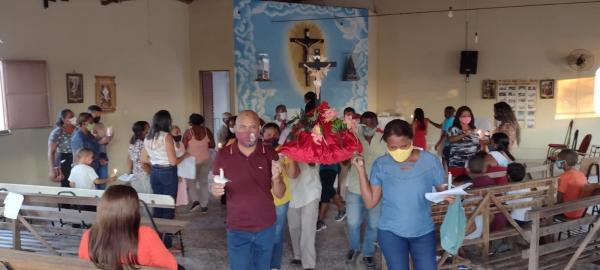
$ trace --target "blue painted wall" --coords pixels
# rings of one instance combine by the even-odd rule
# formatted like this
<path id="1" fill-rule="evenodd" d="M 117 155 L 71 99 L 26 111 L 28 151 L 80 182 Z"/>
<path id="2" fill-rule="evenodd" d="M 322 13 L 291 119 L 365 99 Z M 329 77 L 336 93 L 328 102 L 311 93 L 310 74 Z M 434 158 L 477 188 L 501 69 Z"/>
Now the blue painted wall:
<path id="1" fill-rule="evenodd" d="M 234 0 L 235 68 L 236 101 L 238 110 L 249 109 L 255 110 L 266 119 L 273 117 L 275 107 L 279 104 L 284 104 L 288 107 L 289 115 L 304 107 L 303 96 L 306 90 L 296 77 L 295 71 L 299 69 L 290 57 L 291 49 L 301 53 L 301 47 L 297 45 L 290 46 L 289 37 L 290 29 L 303 22 L 272 22 L 276 20 L 286 20 L 327 17 L 367 16 L 368 10 L 271 2 L 252 0 Z M 347 106 L 355 107 L 359 112 L 367 110 L 368 34 L 368 19 L 364 17 L 329 20 L 309 21 L 321 30 L 325 41 L 325 50 L 322 54 L 326 56 L 328 61 L 337 61 L 337 67 L 331 69 L 322 86 L 322 99 L 329 101 L 331 105 L 340 111 Z M 268 53 L 270 61 L 270 82 L 256 82 L 256 65 L 258 53 Z M 346 57 L 352 54 L 357 72 L 360 77 L 359 81 L 342 81 L 342 75 L 346 61 Z"/>

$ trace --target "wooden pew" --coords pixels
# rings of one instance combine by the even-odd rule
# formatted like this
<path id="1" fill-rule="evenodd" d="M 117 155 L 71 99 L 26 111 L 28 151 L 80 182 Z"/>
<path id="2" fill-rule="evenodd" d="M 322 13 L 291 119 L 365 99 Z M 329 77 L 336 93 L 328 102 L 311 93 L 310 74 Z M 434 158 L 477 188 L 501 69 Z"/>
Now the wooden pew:
<path id="1" fill-rule="evenodd" d="M 482 236 L 476 239 L 466 240 L 463 242 L 463 246 L 472 245 L 482 245 L 482 250 L 483 262 L 487 261 L 490 248 L 491 241 L 520 235 L 526 241 L 530 240 L 524 229 L 515 222 L 509 214 L 514 209 L 530 207 L 550 206 L 555 204 L 555 199 L 557 178 L 547 178 L 549 179 L 532 180 L 505 185 L 469 190 L 469 195 L 464 196 L 463 206 L 467 219 L 467 227 L 475 221 L 476 216 L 482 215 L 483 221 Z M 445 263 L 450 256 L 447 252 L 443 251 L 438 264 L 438 269 L 451 268 L 461 264 L 476 268 L 475 264 L 469 260 L 458 255 L 453 257 L 451 263 Z M 498 232 L 490 233 L 489 226 L 492 220 L 497 213 L 504 215 L 509 222 L 508 228 Z M 442 204 L 432 206 L 432 216 L 438 232 L 447 210 L 447 205 Z M 513 204 L 504 204 L 508 201 L 522 198 L 531 198 L 531 201 Z M 511 195 L 507 195 L 507 192 L 512 191 L 522 190 L 529 189 L 529 191 L 523 193 Z"/>
<path id="2" fill-rule="evenodd" d="M 0 235 L 0 247 L 7 247 L 4 236 L 12 239 L 11 248 L 18 249 L 23 248 L 41 252 L 45 251 L 55 255 L 62 254 L 76 254 L 77 245 L 72 244 L 81 237 L 83 230 L 64 227 L 51 226 L 58 223 L 93 224 L 96 216 L 96 212 L 84 211 L 72 209 L 59 209 L 57 205 L 64 204 L 75 206 L 97 206 L 103 191 L 99 190 L 93 190 L 66 188 L 11 184 L 0 184 L 0 201 L 7 195 L 6 190 L 24 195 L 24 201 L 18 219 L 10 222 L 10 235 Z M 151 219 L 142 212 L 142 224 L 152 226 L 162 233 L 169 233 L 177 236 L 182 244 L 182 232 L 189 222 L 181 220 L 157 219 Z M 140 194 L 140 199 L 151 207 L 174 208 L 174 201 L 172 197 L 166 195 L 148 194 Z M 31 221 L 53 222 L 44 226 L 34 226 Z M 25 239 L 22 239 L 21 226 L 25 227 L 31 233 L 25 235 Z M 78 196 L 51 194 L 55 192 L 74 194 Z M 183 243 L 181 252 L 184 256 Z M 62 236 L 56 240 L 56 235 Z M 69 243 L 66 247 L 63 242 Z M 20 243 L 24 240 L 23 247 Z"/>
<path id="3" fill-rule="evenodd" d="M 53 256 L 29 252 L 0 248 L 0 262 L 5 265 L 8 269 L 19 270 L 46 270 L 50 269 L 73 270 L 80 270 L 97 269 L 93 263 L 70 257 Z M 142 266 L 138 269 L 149 270 L 155 270 L 160 268 Z"/>
<path id="4" fill-rule="evenodd" d="M 528 217 L 532 222 L 532 227 L 524 232 L 530 239 L 528 249 L 489 262 L 485 267 L 493 269 L 498 269 L 502 268 L 509 269 L 571 269 L 576 263 L 592 263 L 600 260 L 600 239 L 598 239 L 597 232 L 600 227 L 600 220 L 597 215 L 587 215 L 581 218 L 558 223 L 553 222 L 555 216 L 575 209 L 588 208 L 600 204 L 600 195 L 598 195 L 566 203 L 557 204 L 553 206 L 537 208 L 529 211 Z M 554 237 L 560 232 L 570 229 L 576 229 L 585 228 L 586 232 L 564 239 L 558 239 Z"/>

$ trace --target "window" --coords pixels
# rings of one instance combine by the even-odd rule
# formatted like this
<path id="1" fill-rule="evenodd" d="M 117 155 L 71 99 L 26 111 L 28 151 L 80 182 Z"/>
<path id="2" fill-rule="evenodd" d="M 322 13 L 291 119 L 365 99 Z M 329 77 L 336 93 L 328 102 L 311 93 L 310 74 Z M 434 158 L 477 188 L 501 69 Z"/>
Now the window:
<path id="1" fill-rule="evenodd" d="M 574 79 L 557 80 L 556 107 L 556 114 L 555 119 L 563 119 L 586 118 L 600 117 L 600 69 L 595 72 L 595 77 L 591 77 Z"/>
<path id="2" fill-rule="evenodd" d="M 3 87 L 4 83 L 3 71 L 2 66 L 3 66 L 1 60 L 0 62 L 0 133 L 4 132 L 8 129 L 6 123 L 6 108 L 4 100 L 4 91 Z"/>

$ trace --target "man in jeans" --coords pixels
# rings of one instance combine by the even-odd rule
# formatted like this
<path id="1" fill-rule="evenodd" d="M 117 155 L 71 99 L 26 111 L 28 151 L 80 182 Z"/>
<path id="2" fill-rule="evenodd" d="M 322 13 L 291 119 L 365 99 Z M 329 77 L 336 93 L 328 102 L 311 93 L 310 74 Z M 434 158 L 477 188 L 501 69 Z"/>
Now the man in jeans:
<path id="1" fill-rule="evenodd" d="M 225 184 L 213 183 L 211 189 L 212 195 L 219 197 L 226 193 L 227 199 L 227 238 L 229 265 L 231 270 L 260 270 L 269 269 L 275 238 L 275 225 L 276 217 L 273 196 L 279 198 L 283 197 L 286 188 L 281 177 L 281 165 L 277 162 L 278 156 L 273 148 L 265 145 L 258 141 L 260 134 L 259 118 L 254 111 L 242 111 L 236 120 L 235 128 L 236 142 L 220 149 L 214 162 L 213 171 L 214 176 L 218 178 L 222 169 L 224 176 L 229 181 Z"/>
<path id="2" fill-rule="evenodd" d="M 99 145 L 99 149 L 98 156 L 99 167 L 97 171 L 98 177 L 101 179 L 105 179 L 109 177 L 108 166 L 107 146 L 110 142 L 112 138 L 112 130 L 110 130 L 101 122 L 102 109 L 96 105 L 92 105 L 88 107 L 88 111 L 92 116 L 95 123 L 93 133 Z M 106 184 L 96 184 L 96 188 L 102 190 L 106 189 Z"/>
<path id="3" fill-rule="evenodd" d="M 376 269 L 376 265 L 373 259 L 375 248 L 375 242 L 377 238 L 377 228 L 380 211 L 380 204 L 371 209 L 366 208 L 361 196 L 358 174 L 356 168 L 351 167 L 347 177 L 348 185 L 348 189 L 346 196 L 347 221 L 350 247 L 346 259 L 346 263 L 354 263 L 358 257 L 361 251 L 361 226 L 363 222 L 367 221 L 362 248 L 363 256 L 362 260 L 368 269 Z M 362 114 L 360 121 L 363 125 L 356 134 L 362 144 L 366 173 L 370 174 L 372 165 L 375 160 L 386 153 L 386 147 L 385 143 L 382 139 L 382 134 L 376 131 L 378 123 L 377 116 L 375 113 L 368 111 Z"/>

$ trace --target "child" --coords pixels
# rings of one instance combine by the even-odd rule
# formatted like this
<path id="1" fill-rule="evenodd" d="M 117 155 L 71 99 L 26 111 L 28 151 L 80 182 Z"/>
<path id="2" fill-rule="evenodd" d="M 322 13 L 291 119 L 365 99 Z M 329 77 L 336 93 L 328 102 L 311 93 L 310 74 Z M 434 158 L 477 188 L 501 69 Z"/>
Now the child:
<path id="1" fill-rule="evenodd" d="M 587 179 L 584 174 L 574 167 L 577 163 L 578 159 L 578 154 L 573 150 L 568 149 L 560 152 L 558 156 L 558 160 L 556 161 L 556 165 L 559 169 L 563 169 L 564 171 L 559 178 L 558 183 L 558 191 L 557 195 L 558 203 L 573 201 L 579 199 L 583 188 L 587 183 Z M 570 219 L 580 218 L 584 213 L 584 209 L 579 209 L 564 213 L 564 216 Z"/>
<path id="2" fill-rule="evenodd" d="M 174 125 L 173 126 L 170 132 L 174 140 L 174 145 L 176 156 L 178 158 L 182 156 L 186 153 L 186 149 L 184 144 L 182 141 L 182 137 L 181 130 L 178 126 Z M 176 206 L 186 205 L 189 203 L 189 199 L 187 195 L 187 184 L 182 177 L 178 177 L 178 189 L 176 201 Z"/>
<path id="3" fill-rule="evenodd" d="M 139 193 L 153 194 L 149 177 L 150 169 L 149 165 L 141 161 L 141 154 L 144 147 L 143 143 L 149 129 L 149 123 L 145 121 L 136 121 L 132 127 L 133 134 L 130 140 L 128 151 L 129 157 L 127 161 L 129 173 L 134 175 L 134 178 L 131 182 L 131 186 Z"/>
<path id="4" fill-rule="evenodd" d="M 495 185 L 495 181 L 491 178 L 485 174 L 485 159 L 487 155 L 485 152 L 480 152 L 472 156 L 468 163 L 468 169 L 470 177 L 473 179 L 473 183 L 472 187 L 475 188 L 490 186 Z"/>
<path id="5" fill-rule="evenodd" d="M 509 163 L 507 169 L 507 176 L 508 180 L 512 183 L 516 183 L 521 182 L 524 178 L 526 174 L 526 169 L 522 164 L 518 163 Z M 511 217 L 521 226 L 526 225 L 531 222 L 525 221 L 525 215 L 527 211 L 531 210 L 531 207 L 522 208 L 514 209 L 511 213 Z M 511 200 L 506 202 L 507 205 L 520 203 L 532 201 L 534 199 L 530 197 L 528 198 L 523 198 Z M 522 190 L 509 191 L 506 195 L 512 195 L 530 192 L 530 189 L 520 189 Z"/>
<path id="6" fill-rule="evenodd" d="M 177 126 L 174 125 L 171 130 L 171 134 L 173 137 L 175 143 L 174 145 L 177 158 L 178 157 L 180 157 L 184 155 L 186 151 L 185 148 L 184 144 L 182 142 L 182 138 L 181 129 Z"/>
<path id="7" fill-rule="evenodd" d="M 116 179 L 116 174 L 113 174 L 110 178 L 104 179 L 99 179 L 98 176 L 94 170 L 90 165 L 94 162 L 94 153 L 90 149 L 83 148 L 78 151 L 76 155 L 77 163 L 71 171 L 71 174 L 68 179 L 70 183 L 70 187 L 74 188 L 91 189 L 96 189 L 95 185 L 99 185 L 114 182 Z"/>

